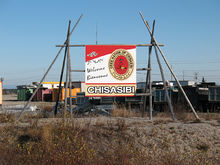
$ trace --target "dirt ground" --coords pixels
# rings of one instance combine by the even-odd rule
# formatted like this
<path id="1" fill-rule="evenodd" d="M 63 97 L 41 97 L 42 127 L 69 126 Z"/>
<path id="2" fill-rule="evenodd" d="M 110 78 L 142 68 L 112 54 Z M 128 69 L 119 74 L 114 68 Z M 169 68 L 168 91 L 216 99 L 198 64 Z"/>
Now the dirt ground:
<path id="1" fill-rule="evenodd" d="M 15 105 L 23 105 L 27 102 L 25 101 L 18 101 L 17 99 L 17 95 L 15 94 L 11 95 L 3 95 L 3 105 L 1 106 L 5 107 Z M 55 105 L 55 102 L 31 102 L 31 105 L 36 105 L 38 107 L 51 106 Z"/>

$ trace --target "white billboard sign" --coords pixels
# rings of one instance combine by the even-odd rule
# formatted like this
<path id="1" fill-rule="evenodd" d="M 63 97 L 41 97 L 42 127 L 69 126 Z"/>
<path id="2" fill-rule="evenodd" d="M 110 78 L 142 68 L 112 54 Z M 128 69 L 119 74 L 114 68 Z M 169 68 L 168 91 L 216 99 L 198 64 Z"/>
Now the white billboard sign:
<path id="1" fill-rule="evenodd" d="M 86 47 L 85 70 L 85 80 L 86 88 L 85 90 L 86 96 L 94 97 L 111 96 L 133 96 L 136 90 L 136 46 L 132 45 L 90 45 Z"/>

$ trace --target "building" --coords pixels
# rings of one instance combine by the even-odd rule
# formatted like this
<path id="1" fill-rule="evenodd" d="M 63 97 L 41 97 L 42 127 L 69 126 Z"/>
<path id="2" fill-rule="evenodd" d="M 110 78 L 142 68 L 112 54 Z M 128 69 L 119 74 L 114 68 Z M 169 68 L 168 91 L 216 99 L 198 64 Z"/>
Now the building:
<path id="1" fill-rule="evenodd" d="M 52 89 L 60 87 L 59 86 L 59 82 L 42 82 L 42 86 L 43 88 Z M 62 82 L 61 84 L 62 88 L 64 86 L 64 82 Z"/>

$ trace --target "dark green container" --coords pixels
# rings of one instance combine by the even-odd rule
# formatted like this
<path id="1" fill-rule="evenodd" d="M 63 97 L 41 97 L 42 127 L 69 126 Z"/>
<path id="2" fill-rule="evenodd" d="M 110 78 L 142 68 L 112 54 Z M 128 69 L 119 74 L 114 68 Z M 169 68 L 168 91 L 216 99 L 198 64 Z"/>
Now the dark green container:
<path id="1" fill-rule="evenodd" d="M 30 98 L 33 93 L 33 90 L 35 89 L 31 88 L 18 88 L 17 91 L 17 100 L 20 101 L 26 101 Z"/>

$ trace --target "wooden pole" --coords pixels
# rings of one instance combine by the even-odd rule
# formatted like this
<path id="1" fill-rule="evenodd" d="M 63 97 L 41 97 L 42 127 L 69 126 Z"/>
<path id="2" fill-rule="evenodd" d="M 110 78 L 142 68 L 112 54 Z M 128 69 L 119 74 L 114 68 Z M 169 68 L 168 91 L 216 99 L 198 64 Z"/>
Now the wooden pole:
<path id="1" fill-rule="evenodd" d="M 30 103 L 34 96 L 37 92 L 41 86 L 42 83 L 50 70 L 60 54 L 63 48 L 62 46 L 54 59 L 48 68 L 46 72 L 40 82 L 38 86 L 37 87 L 37 88 L 33 93 L 29 100 L 28 101 L 25 105 L 23 109 L 20 113 L 19 116 L 18 116 L 16 121 L 19 121 L 23 113 Z M 82 13 L 81 15 L 73 28 L 70 34 L 70 37 L 72 33 L 75 29 L 81 19 L 83 15 Z M 64 45 L 66 42 L 65 40 Z"/>
<path id="2" fill-rule="evenodd" d="M 70 37 L 77 26 L 83 16 L 83 14 L 81 14 L 81 15 L 74 26 L 69 35 Z M 64 45 L 66 43 L 65 41 Z"/>
<path id="3" fill-rule="evenodd" d="M 145 93 L 147 93 L 148 85 L 149 75 L 150 69 L 151 71 L 150 64 L 150 55 L 151 53 L 149 48 L 149 51 L 148 56 L 149 54 L 148 61 L 148 66 L 149 70 L 147 70 L 146 80 L 145 87 Z M 145 110 L 146 112 L 147 110 L 146 102 L 147 100 L 147 96 L 144 96 L 144 104 L 142 113 L 142 117 L 144 117 Z"/>
<path id="4" fill-rule="evenodd" d="M 69 63 L 68 59 L 69 61 L 68 55 L 69 57 L 69 51 L 68 52 L 66 64 L 66 81 L 65 90 L 65 94 L 64 109 L 64 122 L 66 118 L 67 101 L 67 93 L 69 82 Z M 68 31 L 67 35 L 68 34 L 67 36 L 66 49 L 69 50 L 69 40 L 70 28 L 71 21 L 69 21 L 69 26 Z"/>
<path id="5" fill-rule="evenodd" d="M 57 97 L 55 108 L 54 113 L 55 117 L 57 113 L 58 106 L 60 95 L 61 90 L 62 86 L 62 81 L 64 69 L 66 56 L 66 48 L 65 50 L 64 57 L 61 71 L 59 85 Z"/>
<path id="6" fill-rule="evenodd" d="M 151 70 L 149 70 L 149 94 L 150 92 L 149 99 L 149 120 L 152 120 L 152 85 L 151 74 Z M 149 64 L 150 64 L 149 66 L 151 69 L 151 58 L 150 58 Z M 149 53 L 149 58 L 150 56 L 151 57 L 151 53 L 150 55 Z"/>
<path id="7" fill-rule="evenodd" d="M 64 69 L 66 56 L 66 50 L 65 50 L 63 62 L 61 71 L 59 85 L 57 97 L 56 102 L 54 113 L 55 117 L 56 116 L 58 107 L 59 100 L 62 87 L 62 81 Z"/>
<path id="8" fill-rule="evenodd" d="M 175 120 L 173 109 L 173 106 L 172 106 L 168 91 L 164 75 L 162 65 L 161 65 L 157 50 L 156 46 L 155 48 L 155 52 L 157 60 L 161 74 L 161 76 L 163 83 L 164 87 L 167 100 L 168 105 L 171 113 L 171 116 L 172 120 Z"/>
<path id="9" fill-rule="evenodd" d="M 70 47 L 68 47 L 68 59 L 69 65 L 68 63 L 69 67 L 69 72 L 68 70 L 69 74 L 69 91 L 70 101 L 70 105 L 68 106 L 70 106 L 71 120 L 71 126 L 72 124 L 73 115 L 72 110 L 72 85 L 71 70 L 71 60 Z"/>
<path id="10" fill-rule="evenodd" d="M 66 59 L 68 49 L 69 48 L 65 47 L 65 50 L 63 62 L 60 76 L 59 87 L 57 97 L 55 108 L 54 113 L 55 117 L 57 113 L 58 106 L 60 95 L 60 94 L 62 87 L 62 82 L 64 69 L 65 65 Z M 66 39 L 67 43 L 69 39 L 69 34 L 70 28 L 69 30 L 70 26 L 70 22 L 69 22 L 67 34 L 67 41 Z"/>
<path id="11" fill-rule="evenodd" d="M 148 83 L 149 80 L 149 94 L 150 92 L 149 99 L 149 120 L 152 120 L 152 89 L 151 74 L 151 58 L 152 46 L 149 46 L 149 51 L 148 66 L 149 70 L 147 71 L 146 82 L 145 89 L 145 93 L 147 93 Z M 144 98 L 144 107 L 142 113 L 142 117 L 144 117 L 144 111 L 148 110 L 147 109 L 146 103 L 147 97 L 146 95 Z M 153 23 L 152 34 L 153 36 L 154 30 L 155 21 Z M 153 44 L 153 39 L 151 36 L 151 45 L 153 45 L 152 42 Z"/>
<path id="12" fill-rule="evenodd" d="M 27 103 L 25 105 L 23 109 L 20 113 L 17 119 L 17 121 L 19 121 L 23 113 L 28 106 L 31 101 L 32 100 L 34 96 L 37 92 L 41 86 L 42 83 L 50 70 L 60 54 L 63 48 L 61 48 L 58 53 L 56 57 L 54 59 L 46 72 L 40 82 L 30 98 L 29 99 Z"/>
<path id="13" fill-rule="evenodd" d="M 172 70 L 166 59 L 164 54 L 161 49 L 158 45 L 157 42 L 153 36 L 154 43 L 156 47 L 157 47 L 165 62 L 168 68 L 172 74 L 176 81 L 186 100 L 191 109 L 194 114 L 194 116 L 197 118 L 195 119 L 199 119 L 199 117 L 196 112 L 187 96 L 182 87 L 178 79 Z M 149 26 L 147 21 L 145 20 L 141 12 L 139 12 L 142 18 L 142 19 L 146 26 L 151 36 L 152 33 Z"/>
<path id="14" fill-rule="evenodd" d="M 165 57 L 162 51 L 158 45 L 156 45 L 156 46 L 160 52 L 160 53 L 162 56 L 168 68 L 172 74 L 178 85 L 178 86 L 183 94 L 185 98 L 193 113 L 197 120 L 198 118 L 199 120 L 199 117 L 196 112 L 190 101 L 187 96 L 180 83 L 178 79 L 172 70 Z"/>

